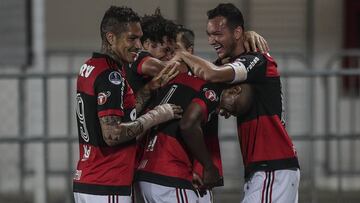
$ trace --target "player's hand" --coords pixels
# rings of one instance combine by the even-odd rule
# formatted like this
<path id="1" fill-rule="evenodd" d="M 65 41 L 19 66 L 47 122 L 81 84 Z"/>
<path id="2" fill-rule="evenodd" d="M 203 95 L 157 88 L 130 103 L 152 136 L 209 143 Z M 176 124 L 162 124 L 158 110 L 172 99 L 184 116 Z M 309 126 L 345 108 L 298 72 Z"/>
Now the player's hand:
<path id="1" fill-rule="evenodd" d="M 266 53 L 270 50 L 267 42 L 262 36 L 253 31 L 248 31 L 244 32 L 244 46 L 246 51 L 249 52 L 257 52 L 258 49 L 261 53 Z"/>
<path id="2" fill-rule="evenodd" d="M 198 190 L 200 190 L 201 186 L 202 188 L 203 186 L 204 185 L 202 180 L 201 178 L 197 173 L 193 172 L 193 176 L 192 181 L 193 187 Z"/>
<path id="3" fill-rule="evenodd" d="M 164 122 L 168 120 L 177 119 L 181 118 L 182 116 L 183 109 L 179 106 L 172 104 L 162 104 L 157 106 L 153 109 L 158 115 L 156 116 L 160 119 L 164 119 L 163 123 Z"/>
<path id="4" fill-rule="evenodd" d="M 219 109 L 219 115 L 225 117 L 225 119 L 227 119 L 232 115 L 225 109 Z"/>
<path id="5" fill-rule="evenodd" d="M 155 90 L 165 85 L 170 81 L 176 77 L 179 73 L 179 71 L 173 66 L 167 66 L 161 70 L 149 83 L 149 86 L 150 90 Z"/>
<path id="6" fill-rule="evenodd" d="M 204 187 L 203 185 L 202 189 L 207 188 L 205 189 L 210 189 L 217 185 L 218 183 L 222 181 L 222 178 L 219 173 L 217 168 L 213 165 L 206 167 L 204 167 L 203 172 L 203 181 Z"/>

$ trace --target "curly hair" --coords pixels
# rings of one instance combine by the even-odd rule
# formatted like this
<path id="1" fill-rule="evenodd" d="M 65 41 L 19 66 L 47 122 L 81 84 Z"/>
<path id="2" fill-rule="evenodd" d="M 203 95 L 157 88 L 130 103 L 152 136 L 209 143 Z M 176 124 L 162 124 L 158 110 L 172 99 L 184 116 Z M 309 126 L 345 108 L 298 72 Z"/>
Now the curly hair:
<path id="1" fill-rule="evenodd" d="M 141 37 L 141 41 L 142 43 L 146 40 L 148 39 L 154 42 L 158 42 L 163 43 L 163 37 L 165 36 L 170 40 L 176 41 L 176 35 L 178 26 L 172 21 L 164 18 L 161 14 L 159 8 L 157 8 L 154 14 L 150 15 L 146 15 L 142 17 L 142 21 L 141 25 L 143 32 L 143 36 Z"/>
<path id="2" fill-rule="evenodd" d="M 136 22 L 140 22 L 141 20 L 137 13 L 130 8 L 126 7 L 111 6 L 105 13 L 102 19 L 100 26 L 100 34 L 103 41 L 106 41 L 105 36 L 107 32 L 113 32 L 117 35 L 118 35 L 127 30 L 127 26 L 129 23 Z"/>

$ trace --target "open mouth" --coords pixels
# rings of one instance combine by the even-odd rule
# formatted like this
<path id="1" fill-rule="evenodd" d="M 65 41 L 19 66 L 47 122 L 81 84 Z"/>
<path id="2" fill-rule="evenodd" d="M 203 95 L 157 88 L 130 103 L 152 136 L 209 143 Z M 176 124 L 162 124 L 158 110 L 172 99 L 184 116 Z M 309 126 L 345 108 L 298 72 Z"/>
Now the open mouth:
<path id="1" fill-rule="evenodd" d="M 220 52 L 222 50 L 223 46 L 219 44 L 217 44 L 213 46 L 216 51 L 216 52 Z"/>
<path id="2" fill-rule="evenodd" d="M 131 56 L 134 58 L 137 56 L 138 52 L 136 51 L 130 51 Z"/>

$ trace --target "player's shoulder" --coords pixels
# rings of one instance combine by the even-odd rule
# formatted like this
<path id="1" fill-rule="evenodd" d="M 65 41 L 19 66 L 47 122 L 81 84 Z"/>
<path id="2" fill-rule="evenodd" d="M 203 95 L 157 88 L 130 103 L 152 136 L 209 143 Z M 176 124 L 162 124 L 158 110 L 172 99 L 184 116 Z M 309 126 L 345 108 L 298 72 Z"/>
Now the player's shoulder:
<path id="1" fill-rule="evenodd" d="M 133 64 L 136 64 L 141 62 L 142 60 L 143 62 L 143 59 L 151 57 L 153 57 L 148 51 L 144 50 L 140 50 L 139 52 L 138 50 L 136 57 L 135 56 Z"/>
<path id="2" fill-rule="evenodd" d="M 143 58 L 148 56 L 152 57 L 152 55 L 150 54 L 151 53 L 146 50 L 140 50 L 137 55 L 138 57 Z"/>
<path id="3" fill-rule="evenodd" d="M 99 75 L 105 74 L 109 75 L 109 77 L 112 75 L 116 75 L 116 77 L 121 76 L 120 71 L 118 71 L 111 67 L 116 67 L 117 65 L 115 61 L 114 61 L 108 56 L 104 54 L 98 53 L 93 53 L 92 57 L 85 61 L 85 63 L 80 67 L 79 76 L 79 77 L 90 78 L 95 78 L 99 77 Z"/>
<path id="4" fill-rule="evenodd" d="M 199 91 L 203 85 L 206 81 L 202 79 L 195 76 L 191 75 L 187 73 L 181 73 L 177 75 L 173 80 L 168 83 L 171 84 L 178 84 L 189 87 L 195 90 L 195 91 Z"/>
<path id="5" fill-rule="evenodd" d="M 247 52 L 242 54 L 235 59 L 236 60 L 243 62 L 250 62 L 248 61 L 255 62 L 264 62 L 268 61 L 275 62 L 274 58 L 267 52 L 268 53 L 252 52 Z"/>

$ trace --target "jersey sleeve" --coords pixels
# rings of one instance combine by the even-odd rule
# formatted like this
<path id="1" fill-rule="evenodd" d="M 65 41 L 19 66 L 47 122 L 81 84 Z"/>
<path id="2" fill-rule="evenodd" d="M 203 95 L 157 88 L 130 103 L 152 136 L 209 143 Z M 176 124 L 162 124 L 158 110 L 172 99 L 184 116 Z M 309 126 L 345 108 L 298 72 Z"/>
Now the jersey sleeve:
<path id="1" fill-rule="evenodd" d="M 151 54 L 148 52 L 144 51 L 140 51 L 137 55 L 136 59 L 135 60 L 132 64 L 132 70 L 136 70 L 136 73 L 140 75 L 143 75 L 142 66 L 142 65 L 147 59 L 151 57 Z"/>
<path id="2" fill-rule="evenodd" d="M 250 82 L 248 83 L 260 82 L 264 80 L 266 76 L 266 72 L 267 64 L 266 58 L 262 55 L 259 54 L 255 55 L 247 54 L 249 55 L 243 55 L 238 58 L 234 61 L 230 63 L 225 64 L 225 66 L 231 66 L 235 72 L 235 76 L 233 81 L 231 82 L 232 84 L 242 82 Z"/>
<path id="3" fill-rule="evenodd" d="M 119 116 L 124 116 L 123 100 L 125 93 L 125 80 L 119 72 L 114 70 L 110 70 L 106 70 L 99 75 L 96 80 L 94 86 L 95 93 L 97 97 L 97 111 L 98 117 L 108 116 L 112 115 Z"/>
<path id="4" fill-rule="evenodd" d="M 209 119 L 211 115 L 211 114 L 215 113 L 215 112 L 220 100 L 220 96 L 223 88 L 222 85 L 213 83 L 205 83 L 197 94 L 192 101 L 192 102 L 196 102 L 198 104 L 202 107 L 203 115 L 203 121 L 206 123 Z"/>

